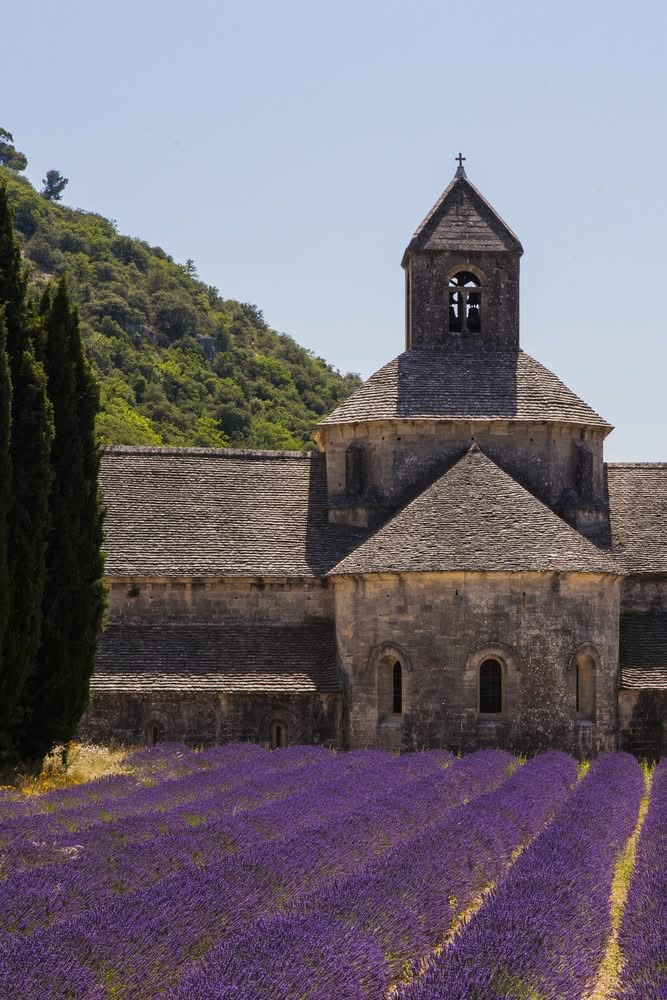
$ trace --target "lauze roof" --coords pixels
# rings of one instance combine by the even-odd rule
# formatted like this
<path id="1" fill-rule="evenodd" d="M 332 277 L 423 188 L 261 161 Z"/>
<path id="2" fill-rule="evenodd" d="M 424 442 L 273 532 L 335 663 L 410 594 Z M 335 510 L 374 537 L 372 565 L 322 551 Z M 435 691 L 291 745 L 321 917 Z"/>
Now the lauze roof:
<path id="1" fill-rule="evenodd" d="M 324 455 L 295 452 L 242 452 L 230 450 L 122 447 L 107 448 L 102 462 L 101 483 L 107 510 L 105 528 L 107 556 L 106 573 L 110 576 L 321 576 L 365 535 L 357 530 L 327 523 Z"/>
<path id="2" fill-rule="evenodd" d="M 119 622 L 111 623 L 103 634 L 91 686 L 91 694 L 120 693 L 190 692 L 300 694 L 337 692 L 339 688 L 336 670 L 334 624 L 318 621 L 297 626 L 233 622 L 222 624 L 184 622 L 143 624 Z"/>
<path id="3" fill-rule="evenodd" d="M 620 647 L 619 656 L 622 680 L 622 687 L 631 689 L 652 688 L 667 690 L 667 612 L 658 611 L 646 613 L 629 613 L 621 616 L 620 629 Z"/>
<path id="4" fill-rule="evenodd" d="M 598 549 L 503 471 L 474 444 L 464 457 L 333 569 L 331 575 L 398 572 L 499 571 L 545 571 L 603 573 L 618 574 L 622 571 L 610 555 Z"/>
<path id="5" fill-rule="evenodd" d="M 445 250 L 483 252 L 498 252 L 507 251 L 522 253 L 523 249 L 518 238 L 465 175 L 458 173 L 418 227 L 406 251 L 406 255 L 416 251 L 440 251 Z"/>
<path id="6" fill-rule="evenodd" d="M 633 573 L 667 573 L 667 463 L 610 463 L 607 468 L 610 508 L 611 530 L 614 549 L 627 571 Z"/>
<path id="7" fill-rule="evenodd" d="M 524 352 L 486 352 L 412 349 L 400 355 L 377 372 L 317 426 L 323 426 L 372 420 L 419 419 L 505 420 L 560 422 L 611 429 L 609 424 L 561 382 L 555 375 Z"/>

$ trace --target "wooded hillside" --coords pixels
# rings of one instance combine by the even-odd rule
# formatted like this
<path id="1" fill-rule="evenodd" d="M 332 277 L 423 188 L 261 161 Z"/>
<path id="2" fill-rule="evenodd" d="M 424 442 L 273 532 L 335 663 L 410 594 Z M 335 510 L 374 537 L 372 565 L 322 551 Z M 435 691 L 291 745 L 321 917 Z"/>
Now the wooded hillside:
<path id="1" fill-rule="evenodd" d="M 357 375 L 343 375 L 288 337 L 269 328 L 257 307 L 222 297 L 217 289 L 198 280 L 193 261 L 178 265 L 163 249 L 118 233 L 114 222 L 96 214 L 63 206 L 42 196 L 16 171 L 0 167 L 0 180 L 6 181 L 15 226 L 38 289 L 49 279 L 67 273 L 72 298 L 79 306 L 85 348 L 101 381 L 102 411 L 97 423 L 100 436 L 105 444 L 232 446 L 277 449 L 301 449 L 312 445 L 309 438 L 313 425 L 359 384 Z"/>

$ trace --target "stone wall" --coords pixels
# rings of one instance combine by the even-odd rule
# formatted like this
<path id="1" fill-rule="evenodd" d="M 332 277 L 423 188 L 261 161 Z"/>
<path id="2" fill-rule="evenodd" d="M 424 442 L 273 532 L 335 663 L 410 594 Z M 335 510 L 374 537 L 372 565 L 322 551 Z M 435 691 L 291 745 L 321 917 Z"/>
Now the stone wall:
<path id="1" fill-rule="evenodd" d="M 341 698 L 335 694 L 225 694 L 160 690 L 157 677 L 157 688 L 142 694 L 124 692 L 94 693 L 79 730 L 82 738 L 123 743 L 151 742 L 155 738 L 206 744 L 237 740 L 250 740 L 268 744 L 275 738 L 274 724 L 281 726 L 282 743 L 329 743 L 338 747 L 341 733 Z M 110 580 L 109 620 L 138 624 L 189 622 L 224 623 L 247 622 L 289 626 L 316 620 L 333 620 L 334 592 L 327 580 L 274 578 L 184 579 L 127 578 Z"/>
<path id="2" fill-rule="evenodd" d="M 503 745 L 534 751 L 551 744 L 586 753 L 615 748 L 617 724 L 619 581 L 611 577 L 588 574 L 520 573 L 414 574 L 335 578 L 338 653 L 345 681 L 345 739 L 351 747 L 401 744 L 408 749 L 435 745 L 465 750 L 488 744 Z M 497 717 L 479 714 L 478 669 L 483 659 L 496 657 L 503 665 L 503 710 Z M 595 664 L 595 694 L 593 718 L 579 718 L 576 709 L 576 654 L 593 656 Z M 382 676 L 397 659 L 404 666 L 403 716 L 397 718 L 380 692 L 387 687 Z"/>
<path id="3" fill-rule="evenodd" d="M 333 694 L 290 695 L 171 693 L 164 691 L 143 694 L 96 694 L 80 724 L 80 737 L 97 742 L 128 744 L 153 743 L 154 733 L 159 740 L 172 740 L 194 744 L 209 745 L 235 740 L 258 742 L 270 746 L 275 740 L 275 725 L 282 726 L 281 745 L 320 743 L 339 747 L 341 731 L 341 713 L 340 696 Z"/>
<path id="4" fill-rule="evenodd" d="M 657 760 L 667 753 L 667 690 L 655 688 L 648 688 L 641 690 L 619 690 L 619 714 L 620 744 L 622 748 L 639 756 Z M 667 573 L 629 575 L 623 582 L 621 605 L 621 613 L 650 615 L 657 612 L 667 612 Z M 667 666 L 667 661 L 659 665 Z"/>
<path id="5" fill-rule="evenodd" d="M 619 695 L 619 712 L 620 748 L 641 757 L 656 761 L 667 754 L 667 690 L 651 689 L 641 690 L 620 690 Z"/>
<path id="6" fill-rule="evenodd" d="M 514 421 L 439 421 L 406 419 L 398 421 L 371 421 L 361 424 L 344 424 L 324 428 L 322 432 L 325 441 L 329 498 L 333 508 L 345 503 L 345 452 L 353 441 L 364 445 L 367 456 L 367 478 L 372 502 L 390 507 L 401 500 L 406 491 L 456 460 L 475 442 L 498 465 L 548 506 L 563 513 L 578 489 L 578 466 L 581 440 L 585 441 L 592 453 L 592 475 L 591 492 L 594 502 L 587 505 L 586 524 L 580 525 L 583 534 L 593 534 L 601 526 L 607 528 L 606 490 L 604 480 L 603 450 L 604 430 L 579 427 L 571 424 L 533 423 Z"/>
<path id="7" fill-rule="evenodd" d="M 406 348 L 451 347 L 458 350 L 463 340 L 468 349 L 487 350 L 517 350 L 519 345 L 519 253 L 490 253 L 450 251 L 437 253 L 429 252 L 411 253 L 407 261 L 406 298 Z M 481 330 L 479 334 L 458 335 L 449 331 L 449 276 L 460 270 L 473 270 L 481 280 Z"/>
<path id="8" fill-rule="evenodd" d="M 667 612 L 667 573 L 654 573 L 652 574 L 637 574 L 626 577 L 623 582 L 621 602 L 621 613 L 636 613 Z"/>
<path id="9" fill-rule="evenodd" d="M 150 622 L 194 619 L 202 621 L 251 620 L 295 624 L 314 618 L 333 620 L 334 607 L 332 590 L 326 579 L 240 578 L 223 579 L 131 578 L 111 580 L 109 599 L 109 618 Z"/>

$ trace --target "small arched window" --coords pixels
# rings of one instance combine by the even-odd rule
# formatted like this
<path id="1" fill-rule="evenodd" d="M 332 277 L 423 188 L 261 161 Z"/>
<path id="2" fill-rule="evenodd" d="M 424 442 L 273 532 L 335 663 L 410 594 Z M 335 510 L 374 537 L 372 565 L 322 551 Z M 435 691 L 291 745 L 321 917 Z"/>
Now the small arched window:
<path id="1" fill-rule="evenodd" d="M 152 745 L 158 744 L 162 738 L 162 728 L 159 722 L 155 721 L 151 721 L 147 727 L 147 732 L 148 742 Z"/>
<path id="2" fill-rule="evenodd" d="M 280 721 L 272 721 L 271 728 L 271 749 L 278 749 L 287 745 L 287 727 Z"/>
<path id="3" fill-rule="evenodd" d="M 396 661 L 393 666 L 392 681 L 392 699 L 393 705 L 392 710 L 394 714 L 402 714 L 403 709 L 402 704 L 403 700 L 402 681 L 402 667 L 399 661 Z"/>
<path id="4" fill-rule="evenodd" d="M 502 667 L 499 661 L 495 659 L 485 659 L 479 667 L 479 708 L 480 714 L 502 714 Z"/>
<path id="5" fill-rule="evenodd" d="M 481 284 L 480 279 L 470 271 L 462 270 L 457 272 L 449 278 L 448 300 L 449 304 L 449 331 L 453 333 L 480 333 L 482 323 L 482 307 Z"/>
<path id="6" fill-rule="evenodd" d="M 579 718 L 593 721 L 595 710 L 595 666 L 593 658 L 589 655 L 582 654 L 577 657 L 576 668 L 576 711 Z"/>
<path id="7" fill-rule="evenodd" d="M 347 449 L 345 455 L 345 466 L 346 492 L 347 496 L 353 497 L 360 496 L 365 491 L 367 483 L 367 470 L 366 451 L 363 445 L 354 442 Z"/>

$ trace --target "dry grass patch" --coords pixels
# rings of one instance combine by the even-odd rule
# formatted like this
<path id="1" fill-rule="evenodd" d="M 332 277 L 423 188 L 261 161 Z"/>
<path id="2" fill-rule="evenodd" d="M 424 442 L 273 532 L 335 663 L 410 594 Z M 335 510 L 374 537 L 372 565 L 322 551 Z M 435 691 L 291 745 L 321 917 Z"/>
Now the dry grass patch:
<path id="1" fill-rule="evenodd" d="M 72 742 L 64 747 L 56 747 L 44 760 L 39 771 L 19 768 L 0 776 L 0 788 L 9 788 L 17 791 L 24 795 L 34 795 L 91 781 L 109 774 L 128 773 L 131 769 L 123 765 L 123 761 L 128 753 L 128 748 L 113 748 L 84 743 Z"/>

